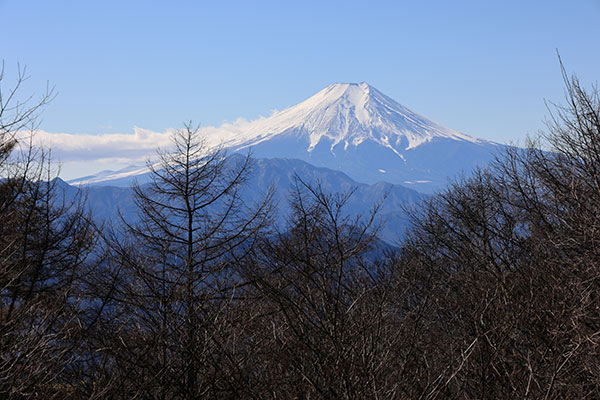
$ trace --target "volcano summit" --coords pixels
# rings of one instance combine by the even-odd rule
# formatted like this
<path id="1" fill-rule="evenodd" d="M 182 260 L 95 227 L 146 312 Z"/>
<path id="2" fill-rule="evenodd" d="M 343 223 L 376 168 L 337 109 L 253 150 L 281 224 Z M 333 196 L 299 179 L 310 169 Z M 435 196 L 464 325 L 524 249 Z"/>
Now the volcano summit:
<path id="1" fill-rule="evenodd" d="M 328 86 L 303 102 L 254 121 L 206 129 L 208 142 L 221 144 L 231 152 L 244 152 L 250 149 L 255 158 L 278 158 L 299 159 L 316 166 L 344 172 L 356 181 L 371 184 L 382 181 L 405 185 L 422 192 L 430 193 L 446 186 L 448 179 L 462 173 L 469 173 L 475 166 L 487 164 L 501 145 L 473 137 L 444 126 L 407 108 L 366 83 L 336 83 Z M 104 172 L 100 175 L 75 180 L 71 183 L 106 183 L 111 180 L 129 178 L 145 172 L 145 168 L 129 168 L 129 170 Z"/>
<path id="2" fill-rule="evenodd" d="M 297 158 L 318 166 L 343 171 L 359 182 L 372 183 L 383 181 L 407 185 L 424 192 L 430 192 L 445 186 L 449 178 L 464 171 L 468 172 L 474 167 L 489 162 L 498 145 L 494 143 L 472 137 L 444 126 L 407 108 L 366 83 L 336 83 L 328 86 L 303 102 L 267 117 L 246 124 L 225 142 L 224 146 L 236 151 L 252 148 L 255 157 L 274 157 Z"/>

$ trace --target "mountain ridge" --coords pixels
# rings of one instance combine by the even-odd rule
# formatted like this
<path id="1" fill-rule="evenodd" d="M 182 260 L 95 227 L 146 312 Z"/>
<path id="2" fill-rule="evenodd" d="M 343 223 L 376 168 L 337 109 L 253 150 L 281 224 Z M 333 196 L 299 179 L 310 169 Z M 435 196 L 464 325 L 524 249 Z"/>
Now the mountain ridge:
<path id="1" fill-rule="evenodd" d="M 243 190 L 244 200 L 249 203 L 260 201 L 272 186 L 275 190 L 274 200 L 278 207 L 278 222 L 283 226 L 290 211 L 289 204 L 290 195 L 297 175 L 306 183 L 312 185 L 319 184 L 327 193 L 338 193 L 352 191 L 353 195 L 349 199 L 345 209 L 347 215 L 357 216 L 366 215 L 378 201 L 383 201 L 379 211 L 380 220 L 386 222 L 381 226 L 380 238 L 390 244 L 400 241 L 409 225 L 408 219 L 403 207 L 418 204 L 428 197 L 404 186 L 381 182 L 369 185 L 357 182 L 344 173 L 323 167 L 316 167 L 304 161 L 291 159 L 272 158 L 254 160 L 248 176 L 248 181 Z M 100 184 L 83 186 L 87 199 L 87 206 L 98 222 L 107 221 L 117 222 L 121 219 L 118 210 L 129 221 L 134 221 L 137 215 L 130 186 L 134 178 L 140 186 L 148 183 L 151 177 L 150 172 L 118 181 Z M 79 190 L 77 186 L 60 181 L 60 186 L 70 200 L 75 197 Z M 244 161 L 241 154 L 232 154 L 227 162 L 236 163 Z"/>

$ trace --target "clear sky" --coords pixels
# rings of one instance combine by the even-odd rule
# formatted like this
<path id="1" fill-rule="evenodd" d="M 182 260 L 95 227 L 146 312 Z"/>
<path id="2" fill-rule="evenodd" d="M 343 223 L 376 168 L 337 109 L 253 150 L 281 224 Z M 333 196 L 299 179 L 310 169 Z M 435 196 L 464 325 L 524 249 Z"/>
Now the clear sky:
<path id="1" fill-rule="evenodd" d="M 158 132 L 177 127 L 189 119 L 211 127 L 239 118 L 252 119 L 298 103 L 333 82 L 366 82 L 413 110 L 469 135 L 501 142 L 522 141 L 525 135 L 541 129 L 546 111 L 544 99 L 561 101 L 563 90 L 556 52 L 558 48 L 569 72 L 577 73 L 586 85 L 600 80 L 600 0 L 408 1 L 124 1 L 0 0 L 0 54 L 9 72 L 15 70 L 17 62 L 26 65 L 31 76 L 26 90 L 40 92 L 47 80 L 56 87 L 59 96 L 46 108 L 41 128 L 50 132 L 99 134 L 108 133 L 133 134 L 134 126 Z"/>

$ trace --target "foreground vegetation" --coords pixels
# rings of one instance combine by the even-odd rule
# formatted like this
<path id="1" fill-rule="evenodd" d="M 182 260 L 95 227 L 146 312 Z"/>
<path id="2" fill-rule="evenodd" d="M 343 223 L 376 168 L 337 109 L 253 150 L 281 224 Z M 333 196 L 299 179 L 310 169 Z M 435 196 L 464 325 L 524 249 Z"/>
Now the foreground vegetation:
<path id="1" fill-rule="evenodd" d="M 413 229 L 396 252 L 377 248 L 377 207 L 368 218 L 352 219 L 343 212 L 350 194 L 330 194 L 298 179 L 291 201 L 292 211 L 285 228 L 277 230 L 272 223 L 274 208 L 269 194 L 255 205 L 243 202 L 244 183 L 251 170 L 251 159 L 234 165 L 218 150 L 207 155 L 199 131 L 188 125 L 174 136 L 174 152 L 162 154 L 150 185 L 134 188 L 140 218 L 97 227 L 86 212 L 83 198 L 67 205 L 53 186 L 46 155 L 16 141 L 16 133 L 35 121 L 36 111 L 48 98 L 14 108 L 10 96 L 0 100 L 0 275 L 0 394 L 14 398 L 117 398 L 170 399 L 215 398 L 419 398 L 600 398 L 600 102 L 597 89 L 587 93 L 575 78 L 566 79 L 567 105 L 557 108 L 541 142 L 552 152 L 538 150 L 538 143 L 500 155 L 494 164 L 461 180 L 413 212 Z"/>

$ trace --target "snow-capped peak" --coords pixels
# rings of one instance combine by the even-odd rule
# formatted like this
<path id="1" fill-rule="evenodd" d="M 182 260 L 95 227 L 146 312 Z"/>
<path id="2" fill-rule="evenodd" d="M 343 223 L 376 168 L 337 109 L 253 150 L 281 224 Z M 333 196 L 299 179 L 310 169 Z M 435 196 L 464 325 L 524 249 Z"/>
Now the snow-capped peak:
<path id="1" fill-rule="evenodd" d="M 239 148 L 251 146 L 284 134 L 307 137 L 309 142 L 307 150 L 312 151 L 325 137 L 332 150 L 341 143 L 346 150 L 350 146 L 357 146 L 368 139 L 391 149 L 402 158 L 401 151 L 416 147 L 437 137 L 479 143 L 477 139 L 445 127 L 440 124 L 414 112 L 367 84 L 368 83 L 336 83 L 328 86 L 306 100 L 296 105 L 275 113 L 267 118 L 262 118 L 247 124 L 239 133 L 224 144 Z"/>

